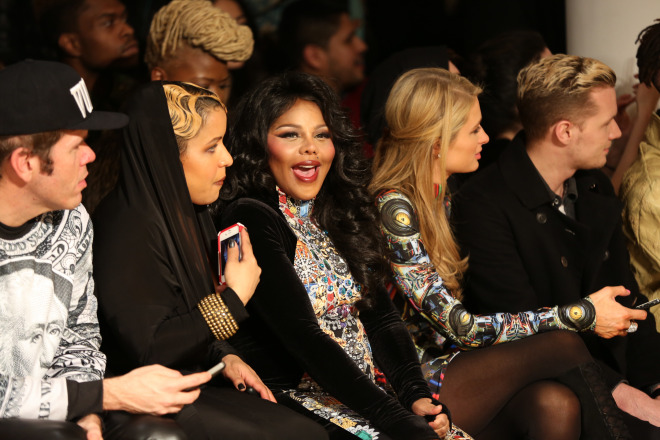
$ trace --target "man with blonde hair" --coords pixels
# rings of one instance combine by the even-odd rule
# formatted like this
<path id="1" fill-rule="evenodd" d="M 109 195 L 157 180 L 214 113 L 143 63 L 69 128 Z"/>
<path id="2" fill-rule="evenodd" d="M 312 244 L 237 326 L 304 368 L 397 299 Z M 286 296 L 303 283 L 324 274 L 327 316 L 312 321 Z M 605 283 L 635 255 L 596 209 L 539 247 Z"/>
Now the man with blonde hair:
<path id="1" fill-rule="evenodd" d="M 648 300 L 640 292 L 629 267 L 629 258 L 621 228 L 621 205 L 614 195 L 610 181 L 599 169 L 604 165 L 611 142 L 622 134 L 615 121 L 617 110 L 615 89 L 616 76 L 609 67 L 594 59 L 560 54 L 546 58 L 523 69 L 518 76 L 518 108 L 524 129 L 501 155 L 497 162 L 464 185 L 454 203 L 453 221 L 463 253 L 469 257 L 465 294 L 466 304 L 473 312 L 518 312 L 543 306 L 571 303 L 605 286 L 624 285 L 631 293 L 617 299 L 630 309 Z M 627 413 L 660 427 L 660 400 L 652 399 L 660 385 L 660 335 L 656 332 L 654 318 L 650 315 L 643 321 L 631 320 L 628 327 L 619 329 L 621 337 L 605 340 L 592 334 L 583 336 L 593 356 L 598 360 L 618 406 Z M 631 417 L 629 422 L 640 423 Z"/>
<path id="2" fill-rule="evenodd" d="M 168 80 L 189 82 L 208 89 L 217 94 L 226 105 L 229 98 L 231 89 L 231 77 L 227 62 L 242 62 L 248 60 L 252 54 L 254 42 L 250 28 L 239 24 L 227 13 L 216 7 L 207 0 L 173 0 L 157 12 L 152 21 L 147 41 L 145 60 L 150 70 L 152 80 Z"/>

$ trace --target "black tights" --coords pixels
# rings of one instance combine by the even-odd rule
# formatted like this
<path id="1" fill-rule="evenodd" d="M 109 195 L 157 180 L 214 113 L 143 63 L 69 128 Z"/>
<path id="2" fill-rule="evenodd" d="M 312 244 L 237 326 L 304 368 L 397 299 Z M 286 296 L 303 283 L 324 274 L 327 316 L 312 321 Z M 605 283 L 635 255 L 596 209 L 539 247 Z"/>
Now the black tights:
<path id="1" fill-rule="evenodd" d="M 576 395 L 567 387 L 557 382 L 544 380 L 532 383 L 521 390 L 504 406 L 497 416 L 478 436 L 479 440 L 495 440 L 516 438 L 545 439 L 579 439 L 581 430 L 580 415 L 580 403 Z"/>
<path id="2" fill-rule="evenodd" d="M 581 412 L 580 403 L 583 399 L 579 392 L 574 393 L 572 389 L 550 379 L 558 378 L 583 364 L 591 363 L 592 359 L 581 338 L 572 332 L 555 331 L 533 336 L 522 340 L 461 353 L 448 366 L 439 395 L 440 400 L 448 406 L 457 425 L 479 439 L 513 438 L 554 439 L 579 439 L 581 429 Z M 585 406 L 593 402 L 584 401 Z"/>

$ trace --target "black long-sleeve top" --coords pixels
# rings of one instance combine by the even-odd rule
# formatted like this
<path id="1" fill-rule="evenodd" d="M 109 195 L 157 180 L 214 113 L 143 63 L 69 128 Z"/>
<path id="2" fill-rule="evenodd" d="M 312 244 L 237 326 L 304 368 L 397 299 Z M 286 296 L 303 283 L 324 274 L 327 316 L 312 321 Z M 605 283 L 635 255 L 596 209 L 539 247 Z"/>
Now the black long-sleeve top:
<path id="1" fill-rule="evenodd" d="M 112 203 L 112 198 L 104 202 L 95 213 L 95 218 L 105 218 L 98 222 L 94 251 L 96 287 L 99 300 L 99 317 L 103 338 L 102 349 L 108 356 L 108 370 L 113 374 L 123 374 L 136 367 L 157 363 L 171 368 L 189 371 L 200 371 L 207 368 L 221 356 L 236 352 L 225 342 L 216 340 L 196 305 L 188 305 L 182 292 L 181 283 L 175 274 L 169 255 L 164 231 L 141 208 L 126 206 L 122 209 L 116 210 L 118 203 Z M 240 300 L 230 288 L 220 294 L 237 322 L 242 321 L 247 315 Z M 210 351 L 216 352 L 215 359 L 208 359 Z"/>

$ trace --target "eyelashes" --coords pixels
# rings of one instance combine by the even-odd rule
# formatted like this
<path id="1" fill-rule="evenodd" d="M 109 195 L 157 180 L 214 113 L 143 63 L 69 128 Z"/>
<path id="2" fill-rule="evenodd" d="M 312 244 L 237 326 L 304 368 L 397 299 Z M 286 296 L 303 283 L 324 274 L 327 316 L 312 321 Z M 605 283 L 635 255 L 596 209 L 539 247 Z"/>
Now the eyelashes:
<path id="1" fill-rule="evenodd" d="M 275 136 L 280 138 L 287 139 L 292 139 L 299 138 L 303 137 L 297 132 L 293 131 L 288 131 L 290 132 L 285 132 L 276 134 Z M 332 137 L 330 133 L 328 132 L 322 132 L 314 135 L 314 138 L 319 139 L 331 139 Z"/>

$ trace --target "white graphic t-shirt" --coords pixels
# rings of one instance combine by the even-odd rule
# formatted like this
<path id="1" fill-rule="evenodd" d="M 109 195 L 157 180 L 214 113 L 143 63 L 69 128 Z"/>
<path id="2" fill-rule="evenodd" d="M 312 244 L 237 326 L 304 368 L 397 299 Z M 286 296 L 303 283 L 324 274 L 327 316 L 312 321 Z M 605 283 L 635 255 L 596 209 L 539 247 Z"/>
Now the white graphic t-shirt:
<path id="1" fill-rule="evenodd" d="M 105 357 L 99 350 L 101 340 L 96 312 L 97 308 L 92 275 L 92 226 L 89 216 L 82 205 L 72 211 L 48 212 L 13 233 L 6 227 L 0 229 L 0 417 L 13 417 L 64 420 L 67 415 L 68 401 L 66 380 L 74 380 L 80 382 L 102 379 L 105 369 Z"/>

